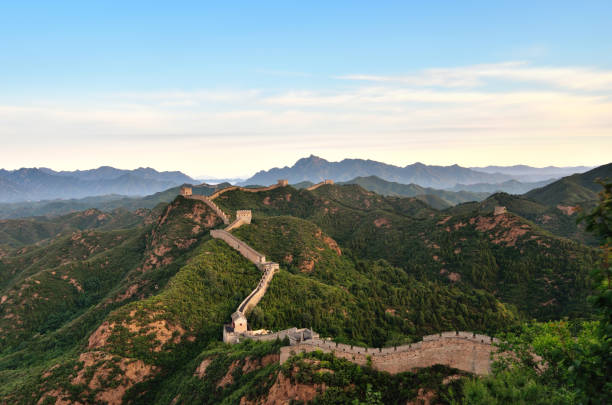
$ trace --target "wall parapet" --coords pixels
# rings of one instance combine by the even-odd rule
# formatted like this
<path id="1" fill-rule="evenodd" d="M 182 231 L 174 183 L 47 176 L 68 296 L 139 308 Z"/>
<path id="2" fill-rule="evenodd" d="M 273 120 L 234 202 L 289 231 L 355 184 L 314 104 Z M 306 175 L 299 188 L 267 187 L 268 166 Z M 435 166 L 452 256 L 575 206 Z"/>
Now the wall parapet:
<path id="1" fill-rule="evenodd" d="M 257 286 L 243 301 L 238 307 L 238 311 L 245 313 L 249 311 L 258 304 L 261 299 L 264 296 L 276 270 L 278 269 L 278 264 L 275 269 L 273 266 L 266 267 L 263 271 L 263 275 L 259 282 Z"/>
<path id="2" fill-rule="evenodd" d="M 251 187 L 233 186 L 227 187 L 217 191 L 210 195 L 209 198 L 212 200 L 225 193 L 234 190 L 239 190 L 247 192 L 251 192 L 253 193 L 272 190 L 277 188 L 289 186 L 287 180 L 279 180 L 277 183 L 266 187 L 250 188 Z"/>
<path id="3" fill-rule="evenodd" d="M 319 183 L 313 185 L 306 188 L 307 191 L 312 191 L 324 185 L 329 184 L 334 184 L 334 181 L 329 179 L 325 179 L 325 180 Z"/>
<path id="4" fill-rule="evenodd" d="M 257 251 L 244 242 L 225 230 L 215 229 L 210 231 L 211 236 L 216 239 L 220 239 L 224 241 L 233 248 L 239 252 L 243 256 L 258 266 L 263 265 L 266 261 L 266 257 L 262 254 Z"/>
<path id="5" fill-rule="evenodd" d="M 446 332 L 441 334 L 424 337 L 422 341 L 407 345 L 383 348 L 362 347 L 343 344 L 317 338 L 305 340 L 294 345 L 281 348 L 281 363 L 297 353 L 319 350 L 332 353 L 337 357 L 344 358 L 357 364 L 364 365 L 370 363 L 375 369 L 392 373 L 411 371 L 417 368 L 429 367 L 438 364 L 444 365 L 476 374 L 485 375 L 490 373 L 493 354 L 497 340 L 488 336 L 475 334 L 470 332 Z"/>
<path id="6" fill-rule="evenodd" d="M 222 220 L 225 225 L 226 223 L 226 225 L 230 223 L 229 218 L 225 212 L 224 212 L 208 197 L 200 195 L 189 195 L 184 197 L 188 198 L 198 200 L 203 202 L 209 206 Z"/>

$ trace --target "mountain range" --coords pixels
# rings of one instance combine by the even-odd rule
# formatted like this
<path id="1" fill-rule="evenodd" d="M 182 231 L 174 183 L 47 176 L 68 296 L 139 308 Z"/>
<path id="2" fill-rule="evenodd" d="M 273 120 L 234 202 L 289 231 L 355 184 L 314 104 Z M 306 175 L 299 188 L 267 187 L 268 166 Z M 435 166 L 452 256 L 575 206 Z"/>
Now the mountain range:
<path id="1" fill-rule="evenodd" d="M 434 166 L 417 163 L 401 167 L 371 160 L 345 159 L 339 162 L 331 162 L 311 154 L 308 158 L 299 159 L 292 167 L 274 168 L 267 171 L 261 171 L 239 184 L 246 185 L 261 185 L 274 184 L 279 178 L 288 179 L 291 184 L 304 185 L 330 179 L 339 182 L 351 182 L 365 185 L 367 178 L 373 191 L 391 195 L 414 196 L 428 195 L 428 203 L 437 208 L 467 201 L 484 199 L 487 194 L 498 192 L 521 194 L 549 184 L 562 175 L 579 173 L 589 168 L 584 166 L 535 168 L 523 165 L 505 167 L 495 166 L 468 168 L 456 165 L 448 166 Z M 57 171 L 47 168 L 24 168 L 12 171 L 0 169 L 0 203 L 35 202 L 44 200 L 69 199 L 80 199 L 88 197 L 104 196 L 105 201 L 128 197 L 151 195 L 186 183 L 195 184 L 199 182 L 179 171 L 160 172 L 150 168 L 140 168 L 133 170 L 121 170 L 106 165 L 96 169 L 69 171 Z M 374 178 L 395 184 L 375 186 L 371 182 Z M 539 179 L 536 181 L 527 181 L 523 179 Z"/>
<path id="2" fill-rule="evenodd" d="M 449 189 L 459 191 L 493 192 L 498 191 L 515 192 L 525 192 L 533 188 L 541 186 L 566 175 L 583 172 L 590 168 L 584 166 L 563 168 L 554 167 L 538 168 L 523 165 L 506 167 L 498 166 L 491 166 L 480 168 L 468 168 L 457 165 L 447 166 L 426 165 L 421 163 L 416 163 L 402 167 L 371 160 L 355 159 L 345 159 L 339 162 L 331 162 L 316 156 L 312 155 L 306 158 L 299 159 L 293 166 L 260 171 L 242 184 L 272 184 L 278 179 L 288 179 L 291 184 L 308 181 L 316 183 L 326 179 L 331 179 L 337 182 L 345 182 L 358 177 L 376 176 L 384 180 L 405 184 L 416 184 L 422 187 L 431 187 L 439 189 Z"/>
<path id="3" fill-rule="evenodd" d="M 54 199 L 79 198 L 110 194 L 119 194 L 127 196 L 146 195 L 161 191 L 180 184 L 196 182 L 192 178 L 178 171 L 166 172 L 159 172 L 150 168 L 140 168 L 133 170 L 122 170 L 107 166 L 104 166 L 96 169 L 71 171 L 56 171 L 46 168 L 24 168 L 11 171 L 0 169 L 0 202 L 35 201 L 47 199 Z"/>
<path id="4" fill-rule="evenodd" d="M 451 187 L 458 183 L 471 184 L 481 182 L 489 182 L 493 183 L 505 181 L 511 179 L 509 175 L 484 173 L 461 167 L 457 165 L 449 166 L 430 166 L 420 163 L 416 163 L 402 167 L 371 160 L 355 159 L 345 159 L 339 162 L 331 162 L 311 154 L 311 157 L 299 159 L 292 167 L 274 168 L 267 171 L 260 171 L 243 183 L 248 184 L 271 184 L 280 178 L 288 179 L 290 183 L 298 183 L 304 181 L 319 182 L 325 179 L 331 179 L 338 182 L 351 180 L 356 177 L 376 176 L 385 180 L 406 184 L 414 183 L 424 187 L 433 187 L 440 188 Z"/>

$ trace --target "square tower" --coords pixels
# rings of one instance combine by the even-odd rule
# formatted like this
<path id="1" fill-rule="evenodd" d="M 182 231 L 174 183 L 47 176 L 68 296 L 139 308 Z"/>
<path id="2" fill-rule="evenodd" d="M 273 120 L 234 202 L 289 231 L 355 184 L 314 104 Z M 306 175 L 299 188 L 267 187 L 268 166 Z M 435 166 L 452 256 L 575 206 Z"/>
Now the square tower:
<path id="1" fill-rule="evenodd" d="M 494 209 L 494 214 L 495 216 L 507 213 L 507 210 L 505 206 L 496 206 Z"/>
<path id="2" fill-rule="evenodd" d="M 279 179 L 277 183 L 279 186 L 283 187 L 288 186 L 288 180 L 286 179 Z"/>
<path id="3" fill-rule="evenodd" d="M 242 223 L 251 224 L 252 214 L 251 210 L 237 210 L 236 213 L 236 218 L 237 220 L 241 220 L 244 222 Z"/>
<path id="4" fill-rule="evenodd" d="M 192 187 L 188 186 L 182 186 L 180 190 L 180 195 L 187 197 L 192 195 Z"/>
<path id="5" fill-rule="evenodd" d="M 235 333 L 243 333 L 247 331 L 247 320 L 243 313 L 238 311 L 236 311 L 231 315 L 232 321 L 232 326 L 234 330 Z"/>

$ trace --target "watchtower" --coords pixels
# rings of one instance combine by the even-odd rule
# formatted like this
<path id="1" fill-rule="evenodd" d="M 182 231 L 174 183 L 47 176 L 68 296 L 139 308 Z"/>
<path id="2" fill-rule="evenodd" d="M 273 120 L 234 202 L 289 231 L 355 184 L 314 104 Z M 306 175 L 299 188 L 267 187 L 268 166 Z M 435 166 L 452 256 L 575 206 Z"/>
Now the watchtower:
<path id="1" fill-rule="evenodd" d="M 325 179 L 323 183 L 326 184 L 328 184 L 333 185 L 334 183 L 334 181 L 330 179 Z"/>
<path id="2" fill-rule="evenodd" d="M 242 220 L 242 222 L 246 224 L 251 224 L 252 214 L 251 210 L 237 210 L 236 213 L 236 219 L 238 220 Z"/>
<path id="3" fill-rule="evenodd" d="M 182 186 L 180 190 L 180 195 L 187 197 L 192 195 L 192 187 L 188 186 Z"/>
<path id="4" fill-rule="evenodd" d="M 234 330 L 235 333 L 243 333 L 247 331 L 247 320 L 243 313 L 238 311 L 236 311 L 231 315 L 232 321 L 232 326 Z"/>
<path id="5" fill-rule="evenodd" d="M 494 209 L 494 214 L 495 216 L 500 215 L 508 212 L 505 206 L 496 206 Z"/>
<path id="6" fill-rule="evenodd" d="M 279 179 L 277 183 L 279 186 L 283 187 L 288 186 L 288 180 L 286 179 Z"/>

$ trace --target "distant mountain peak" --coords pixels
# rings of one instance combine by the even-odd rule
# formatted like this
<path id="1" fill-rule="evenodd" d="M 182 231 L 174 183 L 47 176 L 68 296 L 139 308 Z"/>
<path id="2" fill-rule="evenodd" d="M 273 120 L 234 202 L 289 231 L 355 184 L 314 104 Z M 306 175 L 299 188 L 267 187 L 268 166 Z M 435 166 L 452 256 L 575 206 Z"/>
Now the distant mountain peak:
<path id="1" fill-rule="evenodd" d="M 374 175 L 382 179 L 406 184 L 413 183 L 423 186 L 442 188 L 451 187 L 458 183 L 471 184 L 481 182 L 502 182 L 512 178 L 506 175 L 483 173 L 456 165 L 452 166 L 428 166 L 419 162 L 402 167 L 371 160 L 357 159 L 344 159 L 338 162 L 331 162 L 312 154 L 308 157 L 299 159 L 292 167 L 274 168 L 267 171 L 260 171 L 241 184 L 271 184 L 280 178 L 285 178 L 294 184 L 306 181 L 316 183 L 326 179 L 331 179 L 335 181 L 347 181 L 360 176 L 369 176 Z"/>

